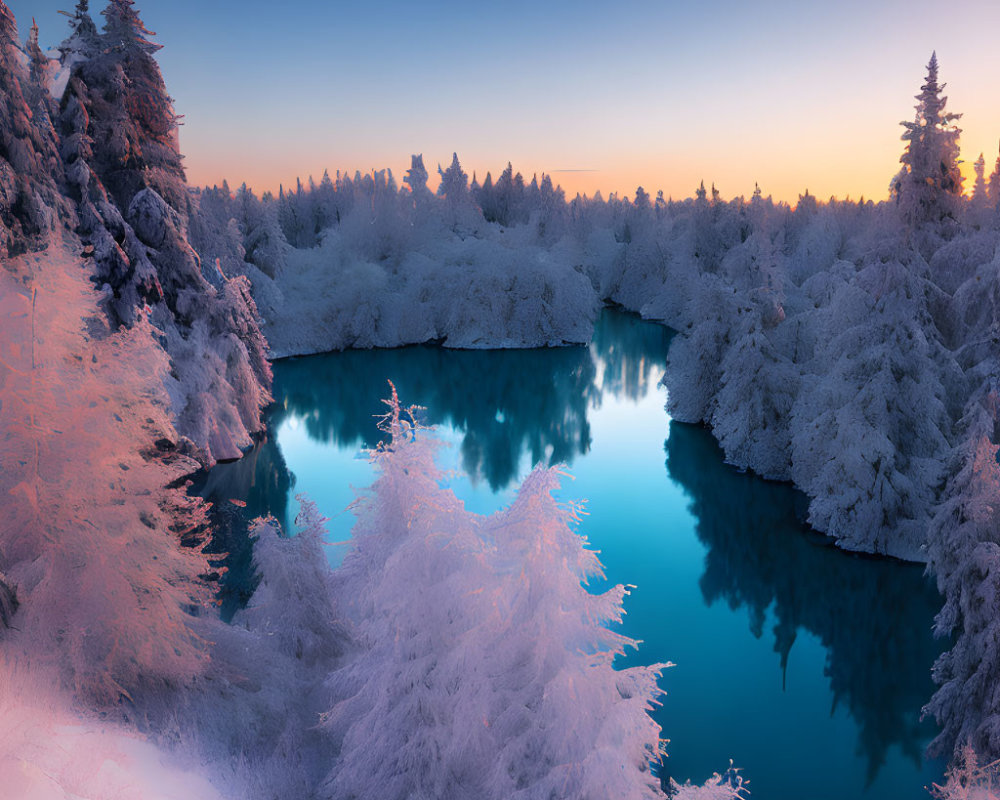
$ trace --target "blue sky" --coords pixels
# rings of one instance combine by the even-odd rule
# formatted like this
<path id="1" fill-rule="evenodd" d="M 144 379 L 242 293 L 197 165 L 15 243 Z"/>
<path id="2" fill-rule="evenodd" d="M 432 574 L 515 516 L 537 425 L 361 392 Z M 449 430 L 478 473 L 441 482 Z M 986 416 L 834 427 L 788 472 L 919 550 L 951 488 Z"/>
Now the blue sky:
<path id="1" fill-rule="evenodd" d="M 716 181 L 725 196 L 752 193 L 755 180 L 778 198 L 793 200 L 807 188 L 820 196 L 884 196 L 901 151 L 899 121 L 910 118 L 931 49 L 937 49 L 952 108 L 963 113 L 963 156 L 970 164 L 982 149 L 992 166 L 1000 133 L 996 86 L 1000 84 L 1000 54 L 992 41 L 1000 25 L 1000 4 L 981 2 L 810 3 L 768 0 L 752 4 L 722 0 L 699 2 L 509 2 L 504 4 L 371 2 L 138 0 L 137 8 L 164 48 L 158 56 L 178 113 L 186 116 L 180 137 L 194 183 L 243 182 L 266 189 L 324 170 L 391 167 L 400 178 L 412 153 L 422 152 L 430 169 L 456 151 L 467 170 L 499 172 L 509 159 L 523 173 L 550 171 L 569 190 L 632 193 L 637 184 L 675 196 L 691 195 L 699 180 Z M 25 34 L 33 14 L 39 22 L 43 44 L 57 44 L 67 28 L 57 9 L 72 9 L 72 0 L 7 0 Z M 94 18 L 104 2 L 92 0 Z"/>

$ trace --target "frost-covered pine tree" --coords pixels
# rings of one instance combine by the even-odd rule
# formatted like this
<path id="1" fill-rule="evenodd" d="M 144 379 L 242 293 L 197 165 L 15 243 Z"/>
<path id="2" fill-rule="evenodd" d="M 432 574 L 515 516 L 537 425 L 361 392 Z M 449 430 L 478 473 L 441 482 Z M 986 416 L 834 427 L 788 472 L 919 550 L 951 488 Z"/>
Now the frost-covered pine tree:
<path id="1" fill-rule="evenodd" d="M 64 216 L 68 209 L 61 195 L 62 170 L 56 138 L 49 115 L 49 107 L 43 96 L 45 90 L 35 84 L 31 72 L 25 68 L 24 55 L 19 43 L 15 18 L 7 6 L 0 0 L 0 256 L 13 256 L 26 250 L 42 247 L 60 215 Z M 39 68 L 32 61 L 32 69 Z"/>
<path id="2" fill-rule="evenodd" d="M 39 44 L 39 27 L 33 18 L 28 38 L 25 44 L 25 51 L 28 57 L 29 71 L 29 86 L 28 99 L 34 113 L 44 115 L 46 124 L 51 124 L 52 105 L 50 90 L 50 85 L 56 68 L 58 64 L 50 60 L 43 52 Z"/>
<path id="3" fill-rule="evenodd" d="M 998 157 L 993 170 L 990 175 L 987 190 L 990 205 L 995 209 L 1000 208 L 1000 157 Z"/>
<path id="4" fill-rule="evenodd" d="M 945 756 L 969 746 L 990 759 L 1000 757 L 1000 694 L 997 690 L 997 677 L 1000 672 L 1000 650 L 997 645 L 1000 603 L 1000 466 L 997 461 L 998 447 L 990 441 L 994 423 L 993 413 L 975 401 L 965 417 L 966 439 L 954 454 L 954 473 L 936 510 L 930 532 L 928 555 L 946 602 L 936 619 L 936 632 L 942 636 L 959 632 L 953 648 L 939 658 L 932 673 L 940 687 L 924 710 L 935 717 L 942 729 L 930 748 L 935 753 Z"/>
<path id="5" fill-rule="evenodd" d="M 980 155 L 974 163 L 974 168 L 975 178 L 972 198 L 974 202 L 985 202 L 987 195 L 987 186 L 985 176 L 985 161 L 984 154 L 980 152 Z"/>
<path id="6" fill-rule="evenodd" d="M 690 307 L 690 328 L 674 338 L 669 351 L 664 383 L 669 386 L 667 408 L 671 416 L 681 421 L 696 423 L 709 419 L 714 411 L 719 382 L 720 365 L 731 343 L 732 332 L 729 327 L 728 318 L 737 314 L 739 299 L 712 276 L 706 276 L 695 288 Z"/>
<path id="7" fill-rule="evenodd" d="M 273 279 L 285 268 L 289 247 L 282 232 L 279 220 L 279 205 L 273 198 L 268 201 L 259 200 L 245 183 L 236 191 L 235 204 L 236 220 L 242 235 L 242 245 L 245 260 L 255 266 L 266 275 Z"/>
<path id="8" fill-rule="evenodd" d="M 70 17 L 70 23 L 71 33 L 59 47 L 61 63 L 65 69 L 70 70 L 76 62 L 88 59 L 97 54 L 101 48 L 100 37 L 96 26 L 89 12 L 89 0 L 78 0 L 74 12 Z"/>
<path id="9" fill-rule="evenodd" d="M 972 194 L 968 201 L 967 214 L 967 223 L 978 228 L 988 225 L 993 215 L 990 210 L 989 189 L 985 173 L 985 159 L 984 154 L 980 153 L 973 166 L 975 176 Z"/>
<path id="10" fill-rule="evenodd" d="M 487 519 L 468 512 L 450 490 L 442 489 L 434 461 L 435 439 L 402 416 L 395 395 L 385 426 L 392 439 L 372 454 L 379 474 L 370 494 L 360 500 L 353 549 L 341 568 L 339 595 L 364 651 L 330 676 L 330 688 L 339 699 L 323 722 L 340 754 L 321 796 L 402 799 L 655 797 L 658 792 L 648 766 L 657 756 L 657 727 L 646 712 L 659 667 L 613 670 L 612 660 L 631 641 L 606 627 L 622 615 L 623 586 L 595 596 L 580 582 L 600 572 L 599 561 L 572 529 L 573 511 L 555 502 L 556 472 L 541 469 L 528 478 L 511 508 Z"/>
<path id="11" fill-rule="evenodd" d="M 193 444 L 192 453 L 208 464 L 219 458 L 236 458 L 261 426 L 260 411 L 269 400 L 270 370 L 255 307 L 244 278 L 236 275 L 229 284 L 217 276 L 218 289 L 205 279 L 199 257 L 190 244 L 188 227 L 193 201 L 186 186 L 176 134 L 177 119 L 153 53 L 157 51 L 131 0 L 111 0 L 103 12 L 106 22 L 99 49 L 73 63 L 59 119 L 63 159 L 72 199 L 76 200 L 80 234 L 93 249 L 92 278 L 102 292 L 104 307 L 112 327 L 133 325 L 148 312 L 150 321 L 163 332 L 162 344 L 171 358 L 173 370 L 167 385 L 180 434 Z M 86 24 L 77 19 L 67 51 L 78 52 L 72 44 Z"/>
<path id="12" fill-rule="evenodd" d="M 774 312 L 770 299 L 767 295 L 745 309 L 742 333 L 725 355 L 720 365 L 720 385 L 712 418 L 712 429 L 730 462 L 768 478 L 786 480 L 790 477 L 791 457 L 791 441 L 790 418 L 801 380 L 800 372 L 780 350 L 772 339 Z"/>
<path id="13" fill-rule="evenodd" d="M 637 210 L 650 210 L 652 207 L 651 200 L 649 194 L 644 190 L 642 186 L 636 188 L 633 204 Z"/>
<path id="14" fill-rule="evenodd" d="M 299 494 L 300 511 L 295 520 L 298 529 L 293 536 L 286 536 L 273 518 L 255 520 L 249 531 L 253 542 L 253 564 L 260 581 L 249 602 L 233 619 L 233 625 L 243 625 L 271 640 L 268 645 L 310 667 L 316 664 L 327 669 L 346 648 L 347 638 L 333 603 L 333 576 L 324 552 L 325 522 L 314 502 Z"/>
<path id="15" fill-rule="evenodd" d="M 438 195 L 446 199 L 450 205 L 457 205 L 466 201 L 469 195 L 468 175 L 462 170 L 457 154 L 453 152 L 453 159 L 447 170 L 442 170 L 439 164 L 438 170 L 441 180 L 437 191 Z"/>
<path id="16" fill-rule="evenodd" d="M 437 191 L 438 197 L 443 198 L 443 204 L 441 212 L 445 224 L 454 232 L 474 230 L 482 226 L 483 218 L 473 199 L 474 194 L 469 184 L 468 176 L 463 170 L 455 152 L 449 168 L 442 170 L 439 164 L 438 172 L 441 179 Z"/>
<path id="17" fill-rule="evenodd" d="M 940 225 L 944 221 L 957 219 L 961 201 L 962 177 L 959 168 L 959 130 L 955 123 L 962 115 L 945 111 L 947 98 L 941 94 L 946 85 L 938 83 L 938 64 L 936 53 L 932 53 L 927 69 L 927 76 L 917 99 L 915 121 L 899 123 L 906 129 L 901 138 L 907 144 L 900 160 L 903 166 L 891 184 L 891 194 L 898 206 L 902 217 L 909 225 L 918 226 L 926 224 Z"/>
<path id="18" fill-rule="evenodd" d="M 830 335 L 818 343 L 816 355 L 793 411 L 793 479 L 812 496 L 810 523 L 837 538 L 843 547 L 917 559 L 924 541 L 935 491 L 942 477 L 942 458 L 949 448 L 950 424 L 944 380 L 952 363 L 939 345 L 926 306 L 922 284 L 902 251 L 877 254 L 855 282 L 840 286 L 826 313 Z"/>
<path id="19" fill-rule="evenodd" d="M 414 202 L 418 206 L 427 202 L 432 197 L 427 185 L 429 175 L 423 163 L 422 154 L 411 155 L 411 167 L 407 171 L 403 181 L 409 188 Z"/>

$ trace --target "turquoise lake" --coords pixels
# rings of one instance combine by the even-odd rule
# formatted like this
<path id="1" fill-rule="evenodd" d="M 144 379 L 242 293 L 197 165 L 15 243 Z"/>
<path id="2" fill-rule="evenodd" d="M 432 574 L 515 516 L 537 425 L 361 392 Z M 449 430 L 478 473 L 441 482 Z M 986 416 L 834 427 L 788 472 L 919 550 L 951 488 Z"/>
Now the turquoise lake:
<path id="1" fill-rule="evenodd" d="M 925 787 L 940 781 L 945 764 L 921 758 L 934 732 L 933 721 L 920 721 L 920 710 L 933 691 L 930 668 L 947 643 L 933 639 L 930 627 L 941 600 L 920 566 L 844 553 L 804 525 L 805 499 L 788 486 L 765 481 L 728 466 L 707 430 L 671 421 L 664 409 L 667 389 L 659 385 L 671 332 L 617 310 L 603 310 L 590 347 L 516 351 L 454 351 L 432 346 L 336 353 L 277 361 L 270 437 L 239 462 L 218 465 L 195 488 L 214 502 L 219 519 L 232 521 L 216 546 L 231 553 L 222 592 L 224 613 L 245 600 L 249 579 L 249 553 L 240 521 L 268 512 L 292 528 L 298 492 L 307 494 L 327 517 L 331 542 L 350 540 L 352 489 L 369 485 L 374 475 L 362 450 L 378 442 L 376 421 L 391 378 L 403 403 L 425 406 L 424 417 L 450 445 L 441 452 L 450 485 L 472 510 L 486 514 L 512 501 L 517 484 L 537 462 L 568 465 L 562 496 L 587 503 L 580 531 L 600 553 L 610 582 L 636 585 L 627 602 L 624 632 L 643 642 L 622 664 L 673 661 L 660 682 L 668 693 L 655 715 L 669 741 L 667 769 L 675 779 L 699 782 L 732 763 L 741 768 L 755 800 L 887 800 L 929 797 Z M 329 548 L 335 566 L 347 545 Z"/>

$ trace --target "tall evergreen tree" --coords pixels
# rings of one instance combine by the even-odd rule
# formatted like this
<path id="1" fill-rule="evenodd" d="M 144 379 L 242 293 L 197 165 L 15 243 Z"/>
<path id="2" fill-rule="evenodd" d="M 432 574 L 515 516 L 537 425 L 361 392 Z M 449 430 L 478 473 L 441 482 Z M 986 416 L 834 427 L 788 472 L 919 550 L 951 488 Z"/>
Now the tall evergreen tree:
<path id="1" fill-rule="evenodd" d="M 56 141 L 46 105 L 40 108 L 29 100 L 33 96 L 31 75 L 24 65 L 24 54 L 20 46 L 15 18 L 5 3 L 0 0 L 0 257 L 13 255 L 44 244 L 46 232 L 55 221 L 54 211 L 66 209 L 58 187 L 62 174 Z"/>
<path id="2" fill-rule="evenodd" d="M 451 204 L 456 204 L 465 200 L 469 196 L 468 176 L 462 169 L 456 153 L 453 153 L 453 158 L 451 164 L 447 170 L 442 170 L 439 164 L 438 170 L 441 180 L 438 189 L 438 194 L 444 197 Z"/>
<path id="3" fill-rule="evenodd" d="M 158 50 L 130 0 L 111 0 L 104 12 L 106 27 L 94 51 L 79 47 L 82 30 L 89 29 L 86 3 L 79 4 L 64 51 L 74 55 L 67 90 L 62 99 L 59 123 L 67 178 L 80 220 L 78 231 L 93 250 L 93 280 L 103 289 L 105 310 L 113 327 L 132 326 L 145 310 L 163 335 L 161 342 L 170 357 L 176 384 L 173 389 L 178 432 L 195 443 L 194 453 L 207 464 L 216 459 L 236 457 L 261 425 L 260 410 L 269 400 L 270 373 L 252 299 L 244 277 L 222 282 L 215 288 L 204 278 L 199 257 L 189 241 L 189 220 L 192 202 L 187 189 L 176 132 L 176 119 L 154 53 Z"/>
<path id="4" fill-rule="evenodd" d="M 985 160 L 984 155 L 982 152 L 974 164 L 975 179 L 972 198 L 978 203 L 985 203 L 988 191 L 985 176 Z"/>
<path id="5" fill-rule="evenodd" d="M 938 64 L 936 53 L 932 53 L 927 69 L 927 76 L 918 95 L 914 122 L 901 122 L 905 130 L 901 138 L 907 144 L 900 160 L 903 166 L 891 185 L 891 193 L 899 207 L 904 220 L 914 226 L 940 222 L 956 218 L 962 190 L 962 178 L 959 168 L 959 141 L 960 129 L 954 124 L 962 115 L 946 111 L 947 98 L 941 94 L 946 85 L 938 83 Z"/>
<path id="6" fill-rule="evenodd" d="M 89 12 L 89 0 L 79 0 L 73 13 L 70 17 L 71 33 L 59 47 L 61 64 L 70 68 L 76 61 L 92 57 L 100 51 L 100 37 L 96 26 Z"/>
<path id="7" fill-rule="evenodd" d="M 131 0 L 111 0 L 103 12 L 105 19 L 104 31 L 95 44 L 88 42 L 92 25 L 85 3 L 81 3 L 71 21 L 71 34 L 61 48 L 64 54 L 74 54 L 69 88 L 86 112 L 85 118 L 75 120 L 86 128 L 75 133 L 86 134 L 92 141 L 89 164 L 120 209 L 127 210 L 134 196 L 147 187 L 156 191 L 174 211 L 186 218 L 189 206 L 177 135 L 177 120 L 161 74 L 153 55 L 161 47 L 148 39 L 153 35 L 143 24 Z"/>
<path id="8" fill-rule="evenodd" d="M 411 168 L 406 172 L 403 181 L 409 188 L 415 203 L 421 203 L 429 199 L 431 195 L 427 186 L 427 182 L 429 175 L 423 163 L 422 154 L 411 155 Z"/>
<path id="9" fill-rule="evenodd" d="M 989 178 L 987 191 L 990 205 L 996 208 L 1000 208 L 1000 156 L 996 161 L 994 169 Z"/>

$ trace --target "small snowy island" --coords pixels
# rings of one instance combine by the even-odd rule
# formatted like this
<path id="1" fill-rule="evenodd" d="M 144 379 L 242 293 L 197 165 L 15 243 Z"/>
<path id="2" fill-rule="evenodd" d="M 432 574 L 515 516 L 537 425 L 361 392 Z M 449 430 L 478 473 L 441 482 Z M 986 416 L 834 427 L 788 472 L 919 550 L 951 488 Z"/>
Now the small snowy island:
<path id="1" fill-rule="evenodd" d="M 545 435 L 524 434 L 532 470 L 519 476 L 520 440 L 502 469 L 523 481 L 500 510 L 477 514 L 456 494 L 436 457 L 444 438 L 382 375 L 381 441 L 366 449 L 375 478 L 350 508 L 355 518 L 343 563 L 330 566 L 328 519 L 301 493 L 294 526 L 272 516 L 234 522 L 190 489 L 218 464 L 249 463 L 268 439 L 277 359 L 334 351 L 426 345 L 461 351 L 540 348 L 585 351 L 605 306 L 616 306 L 670 331 L 662 378 L 670 418 L 711 432 L 729 466 L 800 490 L 807 524 L 844 551 L 926 565 L 942 597 L 934 631 L 946 644 L 932 671 L 936 692 L 921 701 L 938 728 L 928 752 L 949 767 L 935 797 L 997 799 L 1000 745 L 1000 157 L 990 175 L 981 155 L 968 194 L 960 171 L 958 115 L 948 110 L 936 54 L 928 62 L 887 201 L 820 200 L 806 192 L 793 207 L 763 194 L 728 199 L 702 183 L 692 198 L 567 196 L 550 175 L 468 175 L 456 154 L 433 182 L 420 154 L 398 184 L 390 170 L 331 174 L 276 192 L 187 185 L 172 104 L 155 56 L 159 49 L 131 0 L 109 0 L 100 27 L 80 0 L 58 51 L 42 52 L 37 25 L 22 43 L 11 10 L 0 0 L 0 686 L 0 794 L 14 798 L 497 798 L 749 798 L 754 776 L 722 763 L 707 781 L 666 769 L 668 735 L 652 717 L 667 663 L 629 663 L 638 640 L 620 631 L 631 588 L 608 583 L 579 507 L 563 499 L 560 464 L 590 446 L 587 418 L 547 411 Z M 556 365 L 574 402 L 600 404 L 591 361 Z M 219 592 L 236 546 L 247 552 L 245 595 L 223 614 Z M 656 347 L 639 348 L 638 371 L 647 383 Z M 680 481 L 680 439 L 671 434 L 666 451 Z M 282 463 L 271 472 L 287 496 L 293 480 Z M 476 366 L 462 375 L 468 395 L 477 391 Z M 467 463 L 478 463 L 472 436 L 461 445 Z M 732 598 L 743 588 L 717 582 L 716 595 Z M 479 429 L 508 421 L 499 408 Z"/>

